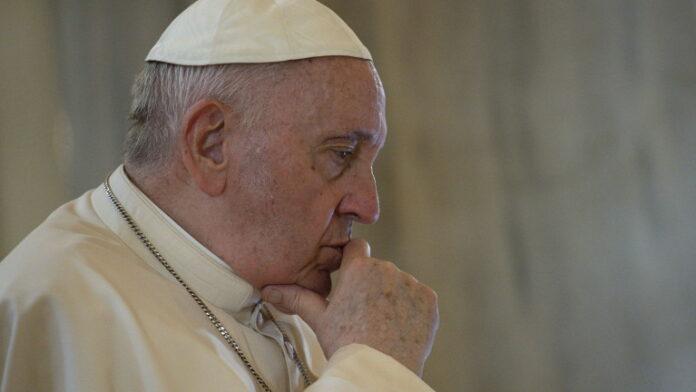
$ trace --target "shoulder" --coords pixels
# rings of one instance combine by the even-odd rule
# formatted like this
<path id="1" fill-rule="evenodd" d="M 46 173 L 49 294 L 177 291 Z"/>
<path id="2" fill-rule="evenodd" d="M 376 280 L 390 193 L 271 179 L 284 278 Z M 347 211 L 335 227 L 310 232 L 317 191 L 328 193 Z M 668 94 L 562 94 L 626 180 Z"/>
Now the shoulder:
<path id="1" fill-rule="evenodd" d="M 115 267 L 120 264 L 133 264 L 137 256 L 106 227 L 95 212 L 90 200 L 90 191 L 82 196 L 60 207 L 22 241 L 0 264 L 0 303 L 12 302 L 16 308 L 28 307 L 41 298 L 65 298 L 80 297 L 98 281 L 102 280 L 114 271 L 124 271 Z M 79 302 L 86 302 L 89 298 L 81 297 Z"/>

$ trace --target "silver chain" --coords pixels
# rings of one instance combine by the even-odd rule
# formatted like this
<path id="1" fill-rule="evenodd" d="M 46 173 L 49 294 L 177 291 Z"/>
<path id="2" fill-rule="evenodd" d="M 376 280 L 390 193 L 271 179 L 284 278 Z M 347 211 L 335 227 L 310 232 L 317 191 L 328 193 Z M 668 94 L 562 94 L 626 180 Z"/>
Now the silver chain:
<path id="1" fill-rule="evenodd" d="M 305 385 L 308 386 L 312 384 L 315 380 L 313 375 L 307 371 L 305 366 L 291 342 L 291 341 L 285 331 L 268 310 L 262 307 L 262 312 L 265 317 L 271 320 L 280 332 L 287 349 L 291 355 L 303 378 Z"/>
<path id="2" fill-rule="evenodd" d="M 271 392 L 270 388 L 253 366 L 239 345 L 219 319 L 192 288 L 187 284 L 146 236 L 120 202 L 112 191 L 107 178 L 104 183 L 104 188 L 108 197 L 116 208 L 118 212 L 141 242 L 169 273 L 188 293 L 210 321 L 212 325 L 237 355 L 262 389 L 267 392 Z M 297 366 L 303 378 L 305 385 L 308 386 L 312 384 L 313 378 L 308 371 L 292 345 L 290 340 L 285 332 L 276 321 L 274 317 L 264 308 L 261 309 L 264 316 L 272 321 L 280 331 L 285 343 L 290 346 L 288 350 Z"/>

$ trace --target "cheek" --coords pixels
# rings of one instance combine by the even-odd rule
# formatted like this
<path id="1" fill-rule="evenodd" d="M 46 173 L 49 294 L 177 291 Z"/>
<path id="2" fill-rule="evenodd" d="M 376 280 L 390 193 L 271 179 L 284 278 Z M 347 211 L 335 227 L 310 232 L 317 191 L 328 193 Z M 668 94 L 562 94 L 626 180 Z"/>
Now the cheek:
<path id="1" fill-rule="evenodd" d="M 297 181 L 291 181 L 285 186 L 281 183 L 276 193 L 276 201 L 274 205 L 275 214 L 288 224 L 287 227 L 293 227 L 302 235 L 309 236 L 308 240 L 322 233 L 329 224 L 333 216 L 337 201 L 333 193 L 315 178 L 302 178 L 295 177 Z"/>
<path id="2" fill-rule="evenodd" d="M 328 232 L 334 217 L 337 201 L 332 191 L 325 186 L 321 180 L 317 180 L 317 176 L 310 176 L 302 181 L 290 181 L 280 196 L 284 202 L 275 203 L 276 217 L 282 226 L 278 244 L 284 248 L 284 262 L 287 263 L 286 268 L 296 271 L 301 267 L 315 261 L 320 243 L 327 240 L 326 236 L 332 234 Z"/>
<path id="3" fill-rule="evenodd" d="M 273 176 L 271 194 L 275 197 L 274 209 L 277 216 L 284 216 L 299 223 L 304 222 L 309 225 L 316 226 L 329 220 L 332 210 L 334 196 L 329 184 L 318 171 L 311 157 L 296 153 L 292 155 L 286 155 L 274 162 L 278 162 L 271 171 Z"/>
<path id="4" fill-rule="evenodd" d="M 267 149 L 256 151 L 246 158 L 244 164 L 242 188 L 248 205 L 245 213 L 250 218 L 247 223 L 258 228 L 263 227 L 263 232 L 258 233 L 265 242 L 273 242 L 275 247 L 282 247 L 285 254 L 299 252 L 306 253 L 308 248 L 315 249 L 317 243 L 330 223 L 339 200 L 337 193 L 331 188 L 331 184 L 314 167 L 310 156 L 298 152 L 298 147 L 279 149 Z"/>

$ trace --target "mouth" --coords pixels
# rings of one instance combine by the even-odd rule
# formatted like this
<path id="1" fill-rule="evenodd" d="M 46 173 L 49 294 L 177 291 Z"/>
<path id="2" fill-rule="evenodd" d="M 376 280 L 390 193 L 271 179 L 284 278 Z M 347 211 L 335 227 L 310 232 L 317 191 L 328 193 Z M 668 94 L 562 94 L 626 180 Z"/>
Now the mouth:
<path id="1" fill-rule="evenodd" d="M 324 246 L 335 248 L 341 248 L 341 249 L 347 245 L 350 241 L 350 238 L 343 240 L 334 242 Z"/>

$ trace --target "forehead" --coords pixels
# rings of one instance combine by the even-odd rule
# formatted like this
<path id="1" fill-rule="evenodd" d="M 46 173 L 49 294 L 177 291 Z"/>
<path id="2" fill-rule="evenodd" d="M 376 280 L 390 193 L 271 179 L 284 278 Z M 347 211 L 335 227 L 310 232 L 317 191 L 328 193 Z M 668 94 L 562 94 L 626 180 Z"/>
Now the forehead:
<path id="1" fill-rule="evenodd" d="M 327 57 L 293 62 L 284 70 L 275 89 L 273 108 L 282 127 L 308 138 L 317 138 L 337 136 L 342 133 L 350 134 L 361 139 L 366 139 L 381 144 L 386 133 L 386 126 L 384 118 L 384 93 L 378 75 L 369 61 L 344 57 Z"/>

